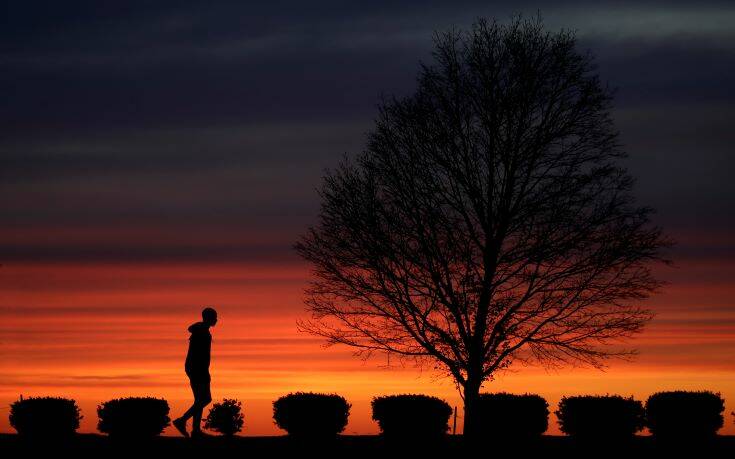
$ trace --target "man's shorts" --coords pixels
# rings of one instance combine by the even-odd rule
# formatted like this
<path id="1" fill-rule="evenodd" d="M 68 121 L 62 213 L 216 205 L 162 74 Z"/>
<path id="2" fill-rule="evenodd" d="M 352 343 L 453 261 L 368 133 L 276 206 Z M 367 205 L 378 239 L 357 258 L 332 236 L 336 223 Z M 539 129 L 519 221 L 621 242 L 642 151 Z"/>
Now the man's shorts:
<path id="1" fill-rule="evenodd" d="M 207 374 L 203 375 L 199 375 L 189 374 L 190 386 L 191 386 L 195 401 L 202 401 L 204 400 L 211 401 L 210 382 L 210 376 Z"/>

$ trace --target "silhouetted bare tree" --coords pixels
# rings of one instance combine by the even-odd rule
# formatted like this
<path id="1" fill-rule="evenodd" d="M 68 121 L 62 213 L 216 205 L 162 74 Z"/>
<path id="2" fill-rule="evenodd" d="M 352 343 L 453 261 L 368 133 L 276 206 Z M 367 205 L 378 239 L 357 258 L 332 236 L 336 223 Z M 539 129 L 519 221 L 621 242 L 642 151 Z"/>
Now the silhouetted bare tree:
<path id="1" fill-rule="evenodd" d="M 607 357 L 628 355 L 631 351 L 603 345 L 639 332 L 651 314 L 637 304 L 661 285 L 652 275 L 649 263 L 661 260 L 660 249 L 668 244 L 660 230 L 649 223 L 649 208 L 637 207 L 631 194 L 632 179 L 618 161 L 623 156 L 610 115 L 612 92 L 600 83 L 591 56 L 575 51 L 575 37 L 571 32 L 546 33 L 540 20 L 517 19 L 506 25 L 479 20 L 469 32 L 452 31 L 435 36 L 434 64 L 422 67 L 414 96 L 384 101 L 365 150 L 356 160 L 347 160 L 326 175 L 320 192 L 322 200 L 319 222 L 295 245 L 298 253 L 312 264 L 314 279 L 307 291 L 307 304 L 314 318 L 300 323 L 300 328 L 368 354 L 378 351 L 437 362 L 456 380 L 465 401 L 465 434 L 470 436 L 478 431 L 474 409 L 482 383 L 515 361 L 538 362 L 549 365 L 579 362 L 599 366 Z"/>

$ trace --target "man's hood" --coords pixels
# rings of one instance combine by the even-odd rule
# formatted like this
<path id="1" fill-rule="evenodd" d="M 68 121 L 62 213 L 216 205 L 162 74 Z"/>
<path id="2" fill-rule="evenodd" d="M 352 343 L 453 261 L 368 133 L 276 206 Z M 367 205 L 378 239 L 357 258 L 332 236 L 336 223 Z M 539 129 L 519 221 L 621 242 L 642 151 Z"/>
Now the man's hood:
<path id="1" fill-rule="evenodd" d="M 188 330 L 192 334 L 205 332 L 208 331 L 208 327 L 205 323 L 201 322 L 196 322 L 189 327 Z"/>

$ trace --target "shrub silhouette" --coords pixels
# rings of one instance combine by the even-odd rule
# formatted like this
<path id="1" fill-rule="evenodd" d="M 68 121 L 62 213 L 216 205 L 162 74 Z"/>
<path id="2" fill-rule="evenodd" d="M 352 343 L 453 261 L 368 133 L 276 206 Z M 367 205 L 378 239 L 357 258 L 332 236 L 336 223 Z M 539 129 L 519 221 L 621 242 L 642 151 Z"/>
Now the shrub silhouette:
<path id="1" fill-rule="evenodd" d="M 169 424 L 169 406 L 166 400 L 149 397 L 131 397 L 110 400 L 98 406 L 97 411 L 99 419 L 98 430 L 111 436 L 122 437 L 134 437 L 139 438 L 159 435 Z"/>
<path id="2" fill-rule="evenodd" d="M 82 416 L 75 400 L 58 397 L 31 397 L 13 402 L 10 407 L 9 423 L 20 435 L 38 437 L 63 437 L 73 435 L 79 427 Z"/>
<path id="3" fill-rule="evenodd" d="M 525 394 L 521 395 L 505 393 L 489 393 L 481 395 L 478 404 L 482 432 L 489 435 L 503 437 L 530 437 L 542 435 L 548 429 L 548 417 L 549 413 L 547 401 L 541 396 L 533 394 Z"/>
<path id="4" fill-rule="evenodd" d="M 244 417 L 242 413 L 242 406 L 240 401 L 233 399 L 224 399 L 222 403 L 214 403 L 207 416 L 204 420 L 204 428 L 215 431 L 227 436 L 232 436 L 242 430 L 244 422 Z"/>
<path id="5" fill-rule="evenodd" d="M 451 406 L 439 398 L 423 395 L 406 394 L 399 395 L 376 397 L 371 401 L 372 411 L 372 419 L 377 422 L 383 435 L 387 437 L 440 437 L 445 435 L 449 428 L 448 422 L 452 412 Z"/>
<path id="6" fill-rule="evenodd" d="M 672 391 L 652 394 L 646 402 L 646 424 L 653 436 L 670 438 L 701 437 L 714 436 L 724 423 L 724 401 L 720 394 L 707 391 Z"/>
<path id="7" fill-rule="evenodd" d="M 644 428 L 644 411 L 642 403 L 632 398 L 624 398 L 618 395 L 608 396 L 583 396 L 563 397 L 555 414 L 557 415 L 561 431 L 571 436 L 590 438 L 594 437 L 630 437 Z"/>
<path id="8" fill-rule="evenodd" d="M 334 394 L 327 394 L 298 392 L 286 395 L 273 402 L 273 418 L 278 427 L 287 431 L 289 435 L 303 437 L 330 437 L 342 432 L 347 424 L 351 405 L 341 396 Z"/>

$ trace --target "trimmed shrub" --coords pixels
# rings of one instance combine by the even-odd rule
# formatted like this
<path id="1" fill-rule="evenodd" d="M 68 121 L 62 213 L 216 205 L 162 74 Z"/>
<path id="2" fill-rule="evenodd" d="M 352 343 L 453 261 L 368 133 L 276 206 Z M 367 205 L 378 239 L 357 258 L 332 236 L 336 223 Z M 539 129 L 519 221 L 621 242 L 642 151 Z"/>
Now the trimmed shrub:
<path id="1" fill-rule="evenodd" d="M 17 431 L 19 435 L 39 437 L 63 437 L 73 435 L 79 427 L 82 416 L 75 400 L 58 397 L 32 397 L 13 402 L 10 407 L 9 423 Z"/>
<path id="2" fill-rule="evenodd" d="M 480 414 L 482 432 L 495 436 L 512 437 L 532 437 L 541 435 L 548 429 L 548 417 L 549 413 L 547 401 L 541 396 L 534 394 L 525 394 L 521 395 L 505 393 L 489 393 L 480 395 L 478 406 Z"/>
<path id="3" fill-rule="evenodd" d="M 629 437 L 643 429 L 645 423 L 643 404 L 631 397 L 627 398 L 618 395 L 608 396 L 583 396 L 563 397 L 555 414 L 557 415 L 561 431 L 568 435 L 578 437 Z"/>
<path id="4" fill-rule="evenodd" d="M 98 406 L 97 411 L 99 419 L 98 430 L 111 436 L 122 437 L 152 437 L 160 434 L 170 424 L 169 411 L 169 406 L 166 400 L 149 397 L 130 397 L 110 400 Z"/>
<path id="5" fill-rule="evenodd" d="M 715 393 L 708 391 L 691 392 L 687 391 L 672 391 L 652 394 L 646 402 L 646 425 L 653 435 L 659 437 L 678 437 L 676 438 L 714 436 L 724 423 L 724 400 L 719 393 Z"/>
<path id="6" fill-rule="evenodd" d="M 204 428 L 215 431 L 227 436 L 232 436 L 242 430 L 244 422 L 244 417 L 242 413 L 242 406 L 240 401 L 233 399 L 224 399 L 222 403 L 214 403 L 207 416 L 204 420 Z"/>
<path id="7" fill-rule="evenodd" d="M 387 437 L 440 437 L 445 435 L 449 428 L 448 422 L 453 410 L 448 403 L 438 398 L 424 395 L 405 394 L 399 395 L 376 397 L 371 401 L 372 411 L 372 419 L 377 422 L 383 435 Z"/>
<path id="8" fill-rule="evenodd" d="M 298 392 L 286 395 L 273 402 L 273 418 L 278 427 L 287 431 L 289 435 L 303 437 L 327 437 L 334 436 L 342 432 L 347 424 L 351 405 L 341 396 L 334 394 L 327 394 Z"/>

